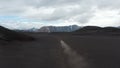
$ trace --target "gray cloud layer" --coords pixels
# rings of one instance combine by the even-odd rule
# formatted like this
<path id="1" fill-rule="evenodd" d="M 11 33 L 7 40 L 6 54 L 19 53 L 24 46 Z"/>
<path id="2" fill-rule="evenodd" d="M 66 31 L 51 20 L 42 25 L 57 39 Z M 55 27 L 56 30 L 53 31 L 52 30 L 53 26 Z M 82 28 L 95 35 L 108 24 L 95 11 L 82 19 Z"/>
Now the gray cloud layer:
<path id="1" fill-rule="evenodd" d="M 89 23 L 91 19 L 95 17 L 96 10 L 110 10 L 108 11 L 114 10 L 119 11 L 120 7 L 119 8 L 120 4 L 120 0 L 0 0 L 0 15 L 13 15 L 20 16 L 28 18 L 37 19 L 45 21 L 62 21 L 62 22 L 66 21 L 70 22 L 69 21 L 73 22 L 82 23 Z"/>

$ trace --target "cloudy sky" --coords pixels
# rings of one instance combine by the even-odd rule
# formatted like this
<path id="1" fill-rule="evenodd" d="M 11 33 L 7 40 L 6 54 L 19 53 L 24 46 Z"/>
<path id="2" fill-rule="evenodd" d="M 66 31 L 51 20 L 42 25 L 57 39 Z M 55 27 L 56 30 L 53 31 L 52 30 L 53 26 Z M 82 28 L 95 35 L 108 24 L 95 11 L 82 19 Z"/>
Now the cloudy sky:
<path id="1" fill-rule="evenodd" d="M 18 28 L 21 29 L 26 29 L 35 27 L 36 28 L 40 28 L 41 26 L 48 25 L 53 25 L 60 26 L 76 24 L 82 26 L 89 25 L 106 26 L 120 26 L 120 0 L 0 0 L 0 25 L 2 25 L 9 28 L 14 29 Z"/>

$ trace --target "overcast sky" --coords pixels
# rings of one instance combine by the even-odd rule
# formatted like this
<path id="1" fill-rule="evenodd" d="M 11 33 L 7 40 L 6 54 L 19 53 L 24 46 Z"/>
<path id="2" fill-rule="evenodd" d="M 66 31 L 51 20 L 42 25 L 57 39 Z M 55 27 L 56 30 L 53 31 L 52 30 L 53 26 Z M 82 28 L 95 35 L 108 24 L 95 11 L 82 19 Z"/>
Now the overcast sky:
<path id="1" fill-rule="evenodd" d="M 21 28 L 23 29 L 30 28 L 34 27 L 39 28 L 42 26 L 47 25 L 55 25 L 59 26 L 64 25 L 68 25 L 77 24 L 81 26 L 89 25 L 106 26 L 120 26 L 120 0 L 0 0 L 0 24 L 9 28 Z"/>

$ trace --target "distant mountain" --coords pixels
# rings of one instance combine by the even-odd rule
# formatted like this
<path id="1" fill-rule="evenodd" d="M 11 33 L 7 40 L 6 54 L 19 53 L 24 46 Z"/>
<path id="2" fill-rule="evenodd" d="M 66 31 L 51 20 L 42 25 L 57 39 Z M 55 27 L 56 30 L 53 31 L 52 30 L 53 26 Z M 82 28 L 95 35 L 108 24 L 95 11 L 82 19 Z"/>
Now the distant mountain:
<path id="1" fill-rule="evenodd" d="M 38 29 L 36 28 L 33 28 L 29 29 L 24 29 L 26 30 L 22 29 L 17 29 L 14 31 L 21 32 L 38 32 Z"/>
<path id="2" fill-rule="evenodd" d="M 0 26 L 0 38 L 1 40 L 12 41 L 14 40 L 18 41 L 16 40 L 23 41 L 33 40 L 34 38 L 30 36 L 26 35 L 22 33 L 11 30 L 8 29 L 4 27 Z"/>
<path id="3" fill-rule="evenodd" d="M 42 27 L 37 31 L 42 32 L 71 32 L 76 30 L 80 28 L 80 27 L 76 25 L 73 25 L 69 26 L 44 26 Z"/>

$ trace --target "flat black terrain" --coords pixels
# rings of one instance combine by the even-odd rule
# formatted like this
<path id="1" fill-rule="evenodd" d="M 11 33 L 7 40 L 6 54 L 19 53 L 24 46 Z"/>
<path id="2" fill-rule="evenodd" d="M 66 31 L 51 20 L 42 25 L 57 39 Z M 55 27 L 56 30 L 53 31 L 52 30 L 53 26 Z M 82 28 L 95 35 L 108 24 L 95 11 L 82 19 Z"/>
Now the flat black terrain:
<path id="1" fill-rule="evenodd" d="M 109 27 L 105 28 L 102 28 L 102 33 L 103 34 L 98 34 L 98 32 L 96 33 L 96 28 L 97 28 L 97 32 L 98 31 L 101 31 L 101 28 L 97 27 L 96 27 L 91 29 L 91 26 L 89 31 L 87 28 L 87 31 L 86 31 L 81 34 L 81 32 L 57 33 L 36 33 L 28 32 L 24 33 L 20 32 L 19 33 L 17 32 L 2 28 L 0 30 L 0 68 L 120 68 L 120 38 L 119 29 Z M 81 67 L 80 64 L 84 63 L 85 62 L 87 63 L 85 67 Z M 64 48 L 63 49 L 62 44 L 65 45 L 66 48 Z M 62 43 L 61 45 L 61 41 L 62 39 Z"/>
<path id="2" fill-rule="evenodd" d="M 60 44 L 59 40 L 53 37 L 49 36 L 45 36 L 37 34 L 31 34 L 37 39 L 34 41 L 29 41 L 25 42 L 17 41 L 8 41 L 0 40 L 0 68 L 64 68 L 65 66 L 63 54 L 63 51 L 61 47 L 60 48 Z"/>
<path id="3" fill-rule="evenodd" d="M 120 36 L 114 37 L 116 36 L 78 36 L 75 35 L 73 36 L 64 37 L 64 41 L 74 50 L 80 55 L 84 57 L 88 62 L 90 64 L 90 68 L 120 68 Z"/>

